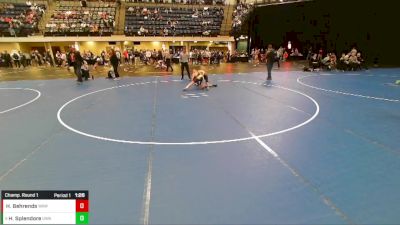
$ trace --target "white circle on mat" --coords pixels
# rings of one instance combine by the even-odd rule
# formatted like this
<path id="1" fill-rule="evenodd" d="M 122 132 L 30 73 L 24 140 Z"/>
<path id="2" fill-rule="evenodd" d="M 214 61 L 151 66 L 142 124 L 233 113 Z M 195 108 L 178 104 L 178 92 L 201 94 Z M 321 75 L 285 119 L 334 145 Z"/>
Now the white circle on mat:
<path id="1" fill-rule="evenodd" d="M 41 92 L 35 89 L 25 88 L 0 88 L 0 90 L 19 90 L 35 92 L 37 95 L 31 100 L 27 102 L 12 108 L 6 110 L 0 111 L 0 114 L 3 114 L 20 108 L 32 103 L 41 97 Z"/>
<path id="2" fill-rule="evenodd" d="M 327 89 L 314 86 L 307 84 L 302 81 L 303 78 L 320 76 L 316 74 L 312 75 L 310 75 L 302 76 L 297 78 L 297 82 L 302 85 L 313 89 L 338 94 L 350 96 L 358 97 L 362 98 L 378 100 L 392 102 L 400 102 L 400 100 L 398 99 L 391 99 L 379 97 L 363 95 L 354 93 L 344 92 L 336 90 Z"/>
<path id="3" fill-rule="evenodd" d="M 106 91 L 114 89 L 133 86 L 138 85 L 143 85 L 143 83 L 130 83 L 132 84 L 121 85 L 90 92 L 72 99 L 64 104 L 57 112 L 57 118 L 60 124 L 69 130 L 77 134 L 88 137 L 104 141 L 112 142 L 129 144 L 152 145 L 198 145 L 215 144 L 219 144 L 237 142 L 250 140 L 281 134 L 292 131 L 306 125 L 312 121 L 318 116 L 320 109 L 318 102 L 314 99 L 306 94 L 299 91 L 281 86 L 275 85 L 267 85 L 289 91 L 303 96 L 312 101 L 316 108 L 312 116 L 303 122 L 294 126 L 281 130 L 274 132 L 259 135 L 255 135 L 247 137 L 233 139 L 219 140 L 202 141 L 182 142 L 162 142 L 148 141 L 126 140 L 104 137 L 91 134 L 78 130 L 70 126 L 64 122 L 61 115 L 63 110 L 70 104 L 78 100 L 87 96 Z M 233 81 L 231 82 L 249 84 L 266 85 L 262 83 L 249 82 L 245 81 Z M 156 81 L 151 83 L 157 83 Z"/>

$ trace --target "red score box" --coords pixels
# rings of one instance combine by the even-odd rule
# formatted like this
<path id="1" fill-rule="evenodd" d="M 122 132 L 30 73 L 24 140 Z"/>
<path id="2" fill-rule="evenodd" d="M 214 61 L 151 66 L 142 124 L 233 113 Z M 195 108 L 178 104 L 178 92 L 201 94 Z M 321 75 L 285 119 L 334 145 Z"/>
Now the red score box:
<path id="1" fill-rule="evenodd" d="M 89 201 L 87 200 L 78 200 L 77 198 L 76 203 L 76 212 L 89 212 Z"/>

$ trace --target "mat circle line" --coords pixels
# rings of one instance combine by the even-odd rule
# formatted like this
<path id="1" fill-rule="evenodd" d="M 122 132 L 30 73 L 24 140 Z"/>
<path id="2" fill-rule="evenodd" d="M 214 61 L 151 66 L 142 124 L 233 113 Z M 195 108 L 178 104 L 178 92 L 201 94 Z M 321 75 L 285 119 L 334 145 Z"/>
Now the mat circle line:
<path id="1" fill-rule="evenodd" d="M 0 114 L 3 114 L 17 109 L 32 103 L 41 97 L 41 92 L 35 89 L 27 88 L 0 88 L 0 90 L 20 90 L 31 91 L 37 93 L 37 96 L 31 100 L 27 102 L 12 108 L 6 110 L 0 111 Z"/>
<path id="2" fill-rule="evenodd" d="M 87 93 L 72 99 L 61 106 L 57 113 L 57 118 L 60 124 L 69 130 L 77 134 L 87 137 L 105 141 L 128 144 L 153 145 L 173 145 L 177 146 L 186 145 L 198 145 L 215 144 L 219 144 L 237 142 L 252 140 L 265 137 L 281 134 L 292 131 L 306 125 L 312 121 L 319 115 L 320 109 L 318 102 L 314 99 L 306 94 L 296 90 L 277 85 L 266 85 L 265 83 L 261 83 L 242 81 L 230 81 L 232 82 L 239 83 L 252 84 L 264 86 L 269 86 L 274 87 L 292 92 L 303 96 L 307 98 L 312 101 L 316 108 L 315 112 L 310 118 L 303 122 L 292 127 L 281 130 L 274 132 L 259 135 L 255 135 L 247 137 L 241 138 L 221 140 L 209 141 L 178 142 L 169 142 L 139 141 L 125 140 L 103 137 L 83 132 L 72 127 L 67 124 L 62 120 L 61 113 L 69 104 L 87 96 L 102 92 L 119 88 L 152 83 L 159 83 L 159 81 L 154 81 L 152 82 L 148 82 L 134 83 L 123 85 L 106 88 L 91 92 Z"/>
<path id="3" fill-rule="evenodd" d="M 324 76 L 329 76 L 327 75 L 318 75 L 314 74 L 316 75 L 310 75 L 302 76 L 297 78 L 297 83 L 299 83 L 301 85 L 314 89 L 322 91 L 334 93 L 344 95 L 358 97 L 362 98 L 378 100 L 392 102 L 400 102 L 400 100 L 398 99 L 391 99 L 379 97 L 363 95 L 354 93 L 345 92 L 334 90 L 322 88 L 310 85 L 303 82 L 302 81 L 303 78 L 311 77 Z M 334 76 L 333 73 L 332 75 L 328 75 L 330 76 Z"/>

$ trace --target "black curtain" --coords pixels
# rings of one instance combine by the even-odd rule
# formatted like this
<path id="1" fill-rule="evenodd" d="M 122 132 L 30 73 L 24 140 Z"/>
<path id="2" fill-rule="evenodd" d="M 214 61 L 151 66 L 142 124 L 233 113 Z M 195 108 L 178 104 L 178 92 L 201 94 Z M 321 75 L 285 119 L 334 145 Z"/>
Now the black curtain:
<path id="1" fill-rule="evenodd" d="M 313 0 L 315 1 L 271 6 L 258 7 L 253 12 L 251 25 L 252 47 L 266 47 L 267 43 L 272 43 L 276 47 L 286 45 L 287 41 L 291 41 L 293 46 L 305 53 L 309 46 L 312 46 L 315 51 L 322 47 L 326 52 L 331 51 L 339 54 L 349 51 L 354 45 L 362 52 L 367 61 L 371 62 L 378 57 L 381 64 L 392 65 L 400 65 L 400 60 L 397 59 L 400 49 L 400 32 L 399 28 L 400 15 L 399 11 L 400 1 L 385 0 L 381 1 L 357 0 Z"/>

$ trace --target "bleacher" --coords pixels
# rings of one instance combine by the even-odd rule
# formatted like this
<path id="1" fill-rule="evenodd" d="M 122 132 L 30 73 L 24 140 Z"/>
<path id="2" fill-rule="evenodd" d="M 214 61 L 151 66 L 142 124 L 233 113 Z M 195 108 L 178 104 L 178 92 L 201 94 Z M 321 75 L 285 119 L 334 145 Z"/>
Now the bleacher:
<path id="1" fill-rule="evenodd" d="M 217 7 L 204 7 L 203 9 L 199 9 L 191 8 L 167 7 L 146 7 L 132 6 L 126 8 L 125 17 L 125 35 L 130 36 L 215 36 L 219 35 L 223 18 L 223 8 Z M 154 13 L 156 8 L 156 13 Z"/>
<path id="2" fill-rule="evenodd" d="M 173 4 L 177 4 L 196 5 L 225 5 L 226 1 L 224 0 L 126 0 L 126 2 L 131 3 L 150 3 L 148 4 L 156 3 L 169 4 L 169 3 Z"/>
<path id="3" fill-rule="evenodd" d="M 46 7 L 44 5 L 40 5 L 30 6 L 26 4 L 6 3 L 0 3 L 0 36 L 7 37 L 11 37 L 15 36 L 20 37 L 26 37 L 34 33 L 38 32 L 38 24 L 41 18 Z"/>
<path id="4" fill-rule="evenodd" d="M 44 35 L 47 36 L 110 36 L 114 33 L 115 24 L 116 8 L 115 4 L 102 4 L 100 5 L 89 5 L 85 7 L 74 5 L 59 5 L 55 10 L 50 20 L 46 25 Z"/>

